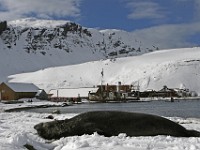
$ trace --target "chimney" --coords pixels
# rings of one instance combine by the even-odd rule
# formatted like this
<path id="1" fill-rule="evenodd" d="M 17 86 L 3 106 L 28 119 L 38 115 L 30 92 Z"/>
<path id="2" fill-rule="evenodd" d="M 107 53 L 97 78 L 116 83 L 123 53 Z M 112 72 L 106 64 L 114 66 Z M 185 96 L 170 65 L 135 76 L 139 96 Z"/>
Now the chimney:
<path id="1" fill-rule="evenodd" d="M 120 92 L 121 82 L 118 82 L 117 88 L 117 92 Z"/>

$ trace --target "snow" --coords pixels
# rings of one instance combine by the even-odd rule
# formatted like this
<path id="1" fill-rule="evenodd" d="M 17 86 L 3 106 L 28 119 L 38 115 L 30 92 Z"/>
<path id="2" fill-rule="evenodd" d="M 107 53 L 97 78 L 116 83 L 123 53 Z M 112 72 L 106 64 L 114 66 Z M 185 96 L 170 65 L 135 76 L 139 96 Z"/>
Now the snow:
<path id="1" fill-rule="evenodd" d="M 8 104 L 0 103 L 0 113 L 5 111 L 8 110 L 18 108 L 26 108 L 31 107 L 29 108 L 37 106 L 50 105 L 58 106 L 62 105 L 62 102 L 56 102 L 42 101 L 38 100 L 34 98 L 33 97 L 32 102 L 29 102 L 30 99 L 21 99 L 19 100 L 24 102 L 25 103 L 13 104 Z"/>
<path id="2" fill-rule="evenodd" d="M 200 149 L 200 138 L 195 137 L 185 138 L 180 138 L 168 136 L 165 136 L 129 137 L 122 133 L 117 136 L 110 137 L 106 137 L 99 135 L 96 133 L 89 135 L 75 136 L 62 138 L 58 140 L 49 141 L 45 140 L 38 136 L 36 131 L 33 127 L 37 124 L 41 122 L 52 121 L 49 119 L 44 119 L 51 114 L 43 113 L 17 112 L 5 113 L 7 112 L 0 112 L 0 140 L 1 150 L 6 150 L 27 149 L 22 145 L 28 144 L 32 145 L 35 149 L 42 150 L 50 150 L 48 149 L 57 150 L 106 150 L 130 150 L 134 149 L 141 150 L 153 149 L 172 150 L 193 150 Z M 178 117 L 170 117 L 170 119 L 182 125 L 188 129 L 194 129 L 200 131 L 200 119 L 196 118 L 185 118 L 185 119 Z M 78 114 L 53 114 L 54 118 L 59 120 L 67 118 L 70 118 Z M 1 104 L 0 102 L 0 107 L 4 107 L 3 108 L 8 110 L 10 105 Z M 33 102 L 32 105 L 42 104 L 47 104 L 47 102 Z M 18 107 L 18 104 L 13 104 L 13 107 Z M 27 106 L 27 103 L 23 104 Z"/>
<path id="3" fill-rule="evenodd" d="M 37 71 L 28 73 L 17 74 L 8 77 L 11 78 L 10 82 L 31 82 L 41 88 L 46 90 L 47 92 L 52 89 L 62 88 L 87 87 L 92 87 L 100 84 L 102 80 L 101 73 L 103 67 L 104 73 L 103 84 L 117 84 L 119 80 L 123 84 L 127 84 L 140 85 L 140 90 L 142 91 L 150 89 L 159 90 L 165 85 L 170 88 L 178 88 L 183 85 L 191 91 L 195 91 L 200 95 L 200 88 L 199 84 L 200 80 L 200 64 L 199 66 L 200 58 L 200 48 L 199 47 L 195 48 L 175 49 L 170 50 L 166 50 L 158 51 L 137 56 L 121 58 L 96 61 L 74 65 L 71 65 L 59 67 L 52 67 Z"/>
<path id="4" fill-rule="evenodd" d="M 13 91 L 18 92 L 38 92 L 39 88 L 34 85 L 35 84 L 29 83 L 7 83 L 9 82 L 5 83 L 8 87 L 10 87 Z"/>
<path id="5" fill-rule="evenodd" d="M 61 20 L 57 21 L 51 20 L 39 20 L 35 18 L 26 18 L 24 19 L 20 19 L 12 21 L 9 21 L 9 23 L 10 25 L 18 27 L 19 26 L 24 27 L 22 28 L 29 27 L 36 27 L 34 28 L 43 27 L 54 28 L 58 26 L 63 25 L 69 22 L 70 22 L 72 21 Z"/>

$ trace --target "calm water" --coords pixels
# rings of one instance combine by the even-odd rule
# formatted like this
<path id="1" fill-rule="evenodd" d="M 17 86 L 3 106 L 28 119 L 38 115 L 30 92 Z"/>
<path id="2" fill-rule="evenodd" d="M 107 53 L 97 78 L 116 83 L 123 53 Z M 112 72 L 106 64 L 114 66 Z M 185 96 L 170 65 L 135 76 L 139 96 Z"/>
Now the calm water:
<path id="1" fill-rule="evenodd" d="M 72 106 L 62 107 L 41 108 L 25 110 L 31 112 L 46 113 L 50 113 L 54 111 L 52 110 L 58 109 L 63 113 L 81 113 L 89 111 L 100 110 L 116 110 L 134 112 L 138 112 L 154 114 L 169 117 L 182 117 L 186 118 L 189 117 L 200 118 L 200 100 L 183 100 L 179 101 L 172 102 L 160 101 L 142 102 L 122 103 L 94 103 L 76 104 Z"/>
<path id="2" fill-rule="evenodd" d="M 169 117 L 185 117 L 183 118 L 191 117 L 200 118 L 200 100 L 182 100 L 180 101 L 171 102 L 161 101 L 142 102 L 122 103 L 94 103 L 76 104 L 72 106 L 63 107 L 55 108 L 57 107 L 45 108 L 40 108 L 27 110 L 27 111 L 31 112 L 46 113 L 50 113 L 54 111 L 52 110 L 58 109 L 63 113 L 80 113 L 89 111 L 100 110 L 117 110 L 121 111 L 138 112 L 148 113 Z"/>

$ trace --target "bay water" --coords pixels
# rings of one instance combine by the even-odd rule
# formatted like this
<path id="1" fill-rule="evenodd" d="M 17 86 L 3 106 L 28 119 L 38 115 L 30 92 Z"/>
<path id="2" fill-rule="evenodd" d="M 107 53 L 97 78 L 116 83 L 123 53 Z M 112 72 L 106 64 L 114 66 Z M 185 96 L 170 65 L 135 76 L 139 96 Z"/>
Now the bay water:
<path id="1" fill-rule="evenodd" d="M 136 112 L 153 114 L 167 117 L 171 117 L 196 118 L 200 118 L 200 100 L 181 100 L 179 101 L 172 102 L 166 101 L 158 101 L 142 102 L 138 102 L 118 103 L 91 103 L 73 104 L 72 106 L 60 107 L 39 108 L 26 110 L 27 111 L 31 112 L 44 113 L 52 113 L 54 110 L 59 109 L 61 113 L 81 113 L 91 111 L 103 111 L 107 110 L 116 111 L 121 111 Z"/>

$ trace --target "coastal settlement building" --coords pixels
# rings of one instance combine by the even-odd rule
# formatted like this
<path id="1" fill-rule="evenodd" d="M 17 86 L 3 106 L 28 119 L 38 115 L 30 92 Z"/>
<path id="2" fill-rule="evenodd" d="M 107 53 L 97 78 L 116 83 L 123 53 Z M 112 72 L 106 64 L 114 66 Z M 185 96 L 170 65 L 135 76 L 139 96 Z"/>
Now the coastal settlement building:
<path id="1" fill-rule="evenodd" d="M 110 84 L 104 85 L 98 85 L 98 90 L 95 92 L 90 92 L 89 95 L 89 100 L 94 101 L 118 101 L 135 100 L 139 100 L 139 86 L 127 85 L 122 85 L 120 81 L 118 84 L 119 85 L 108 85 Z"/>
<path id="2" fill-rule="evenodd" d="M 174 97 L 178 98 L 183 97 L 195 97 L 199 95 L 194 91 L 189 91 L 189 89 L 188 89 L 168 88 L 165 84 L 161 90 L 156 91 L 154 90 L 149 90 L 141 92 L 139 88 L 139 84 L 138 86 L 128 85 L 122 85 L 120 81 L 118 84 L 119 85 L 99 85 L 98 88 L 97 92 L 90 92 L 89 95 L 89 100 L 92 101 L 99 101 L 103 102 L 116 101 L 131 101 L 138 100 L 141 98 L 165 98 L 169 98 L 173 99 Z"/>
<path id="3" fill-rule="evenodd" d="M 97 88 L 90 87 L 87 87 L 83 88 L 65 88 L 55 89 L 51 89 L 48 94 L 49 95 L 50 95 L 49 99 L 52 101 L 57 101 L 55 102 L 62 101 L 67 101 L 80 102 L 82 98 L 83 99 L 88 99 L 88 93 L 92 91 L 93 92 L 95 92 L 99 89 Z"/>
<path id="4" fill-rule="evenodd" d="M 17 100 L 23 98 L 34 98 L 36 95 L 39 89 L 38 87 L 33 84 L 29 83 L 8 83 L 2 82 L 0 85 L 0 100 Z"/>
<path id="5" fill-rule="evenodd" d="M 195 91 L 191 91 L 188 89 L 171 88 L 168 88 L 165 84 L 162 89 L 157 91 L 153 90 L 149 90 L 142 92 L 140 92 L 140 97 L 145 97 L 143 98 L 149 97 L 153 98 L 156 97 L 160 97 L 164 98 L 171 97 L 178 97 L 176 98 L 185 97 L 197 97 L 198 95 Z"/>
<path id="6" fill-rule="evenodd" d="M 87 99 L 90 101 L 103 101 L 101 102 L 108 101 L 113 101 L 120 100 L 118 101 L 124 100 L 122 101 L 127 100 L 130 98 L 133 100 L 134 99 L 138 99 L 137 94 L 139 92 L 132 89 L 136 88 L 132 86 L 134 85 L 121 85 L 121 83 L 117 84 L 119 85 L 99 85 L 96 87 L 75 88 L 65 88 L 55 89 L 51 89 L 48 94 L 50 96 L 49 99 L 49 100 L 58 102 L 59 101 L 65 102 L 66 101 L 80 102 L 83 99 Z"/>

